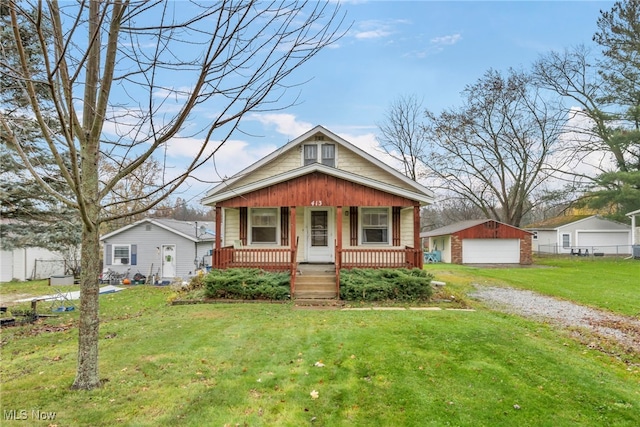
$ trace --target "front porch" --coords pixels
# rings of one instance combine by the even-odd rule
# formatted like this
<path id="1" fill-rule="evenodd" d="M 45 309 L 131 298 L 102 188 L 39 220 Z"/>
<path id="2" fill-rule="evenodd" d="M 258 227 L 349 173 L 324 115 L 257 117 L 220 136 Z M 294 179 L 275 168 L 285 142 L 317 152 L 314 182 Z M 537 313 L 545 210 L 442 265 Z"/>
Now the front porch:
<path id="1" fill-rule="evenodd" d="M 213 250 L 213 267 L 218 269 L 239 268 L 257 268 L 269 271 L 284 271 L 290 273 L 291 281 L 291 298 L 298 298 L 296 285 L 298 280 L 300 271 L 308 270 L 313 271 L 315 266 L 321 267 L 324 272 L 331 271 L 332 285 L 335 291 L 330 298 L 339 298 L 340 269 L 367 268 L 422 268 L 422 250 L 409 247 L 402 249 L 347 249 L 341 248 L 336 244 L 334 262 L 325 264 L 299 263 L 297 259 L 297 243 L 293 248 L 281 249 L 237 248 L 229 246 Z M 326 279 L 321 281 L 326 284 Z M 303 280 L 307 281 L 306 276 Z"/>
<path id="2" fill-rule="evenodd" d="M 291 295 L 296 296 L 296 278 L 300 264 L 328 264 L 333 266 L 336 295 L 339 295 L 339 275 L 341 269 L 362 268 L 422 268 L 423 259 L 419 234 L 421 197 L 412 191 L 363 178 L 321 165 L 307 166 L 308 172 L 298 170 L 291 176 L 281 176 L 271 182 L 255 187 L 251 184 L 210 199 L 216 205 L 216 240 L 212 264 L 213 268 L 259 268 L 272 271 L 288 271 L 291 275 Z"/>

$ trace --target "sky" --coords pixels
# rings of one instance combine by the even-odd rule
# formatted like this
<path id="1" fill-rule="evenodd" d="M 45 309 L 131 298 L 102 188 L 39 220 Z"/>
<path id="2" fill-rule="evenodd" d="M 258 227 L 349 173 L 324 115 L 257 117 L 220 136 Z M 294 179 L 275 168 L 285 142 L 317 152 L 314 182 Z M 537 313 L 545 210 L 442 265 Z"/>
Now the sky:
<path id="1" fill-rule="evenodd" d="M 376 139 L 379 124 L 383 122 L 390 104 L 400 96 L 413 95 L 422 100 L 424 108 L 436 113 L 460 104 L 464 86 L 474 84 L 489 68 L 505 72 L 509 67 L 526 69 L 541 55 L 553 50 L 560 51 L 581 44 L 594 46 L 592 39 L 601 10 L 610 10 L 614 2 L 594 1 L 443 1 L 347 1 L 340 6 L 346 14 L 345 23 L 352 25 L 343 38 L 305 63 L 291 78 L 290 83 L 307 82 L 293 90 L 298 97 L 298 103 L 284 110 L 268 113 L 250 113 L 243 119 L 242 127 L 245 132 L 234 135 L 216 156 L 215 161 L 205 165 L 196 172 L 200 180 L 219 181 L 220 177 L 231 176 L 315 126 L 321 125 L 361 148 L 385 160 Z M 193 181 L 178 196 L 195 206 L 215 184 Z M 169 149 L 169 162 L 182 162 L 187 153 Z"/>

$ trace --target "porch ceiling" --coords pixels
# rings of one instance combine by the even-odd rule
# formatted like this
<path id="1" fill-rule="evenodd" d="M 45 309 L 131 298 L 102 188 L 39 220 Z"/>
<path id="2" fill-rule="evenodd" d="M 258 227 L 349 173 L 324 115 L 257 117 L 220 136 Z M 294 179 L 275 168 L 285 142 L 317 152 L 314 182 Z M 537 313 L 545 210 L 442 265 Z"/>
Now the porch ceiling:
<path id="1" fill-rule="evenodd" d="M 227 207 L 262 207 L 285 206 L 411 206 L 420 204 L 419 200 L 415 200 L 399 195 L 316 171 L 289 180 L 277 183 L 216 202 L 216 206 Z"/>

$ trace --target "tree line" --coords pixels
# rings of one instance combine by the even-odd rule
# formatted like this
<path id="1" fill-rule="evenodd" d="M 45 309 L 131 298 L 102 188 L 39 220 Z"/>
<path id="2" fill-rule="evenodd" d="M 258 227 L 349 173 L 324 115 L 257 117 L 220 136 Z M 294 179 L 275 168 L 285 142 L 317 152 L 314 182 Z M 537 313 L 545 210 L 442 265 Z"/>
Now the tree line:
<path id="1" fill-rule="evenodd" d="M 467 85 L 462 92 L 462 105 L 436 113 L 425 108 L 423 100 L 414 95 L 401 95 L 389 107 L 379 127 L 379 142 L 383 149 L 401 164 L 406 175 L 415 180 L 422 180 L 442 196 L 438 206 L 427 209 L 430 219 L 425 219 L 425 228 L 432 228 L 460 220 L 484 217 L 519 226 L 554 214 L 568 206 L 604 211 L 617 220 L 626 220 L 625 213 L 640 208 L 640 1 L 617 1 L 610 11 L 601 11 L 593 39 L 598 50 L 583 45 L 542 55 L 528 69 L 488 70 L 475 82 Z"/>

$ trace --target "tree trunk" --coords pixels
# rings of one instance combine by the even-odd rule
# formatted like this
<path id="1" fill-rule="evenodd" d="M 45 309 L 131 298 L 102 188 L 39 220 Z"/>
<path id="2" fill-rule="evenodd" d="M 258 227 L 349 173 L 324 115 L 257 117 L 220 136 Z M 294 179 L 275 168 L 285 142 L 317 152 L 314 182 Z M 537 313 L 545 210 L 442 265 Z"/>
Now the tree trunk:
<path id="1" fill-rule="evenodd" d="M 72 386 L 73 389 L 91 390 L 100 386 L 98 363 L 99 319 L 99 287 L 98 278 L 100 273 L 99 246 L 99 232 L 98 227 L 89 228 L 84 224 L 82 236 L 81 274 L 80 285 L 80 310 L 77 367 L 76 377 Z"/>

